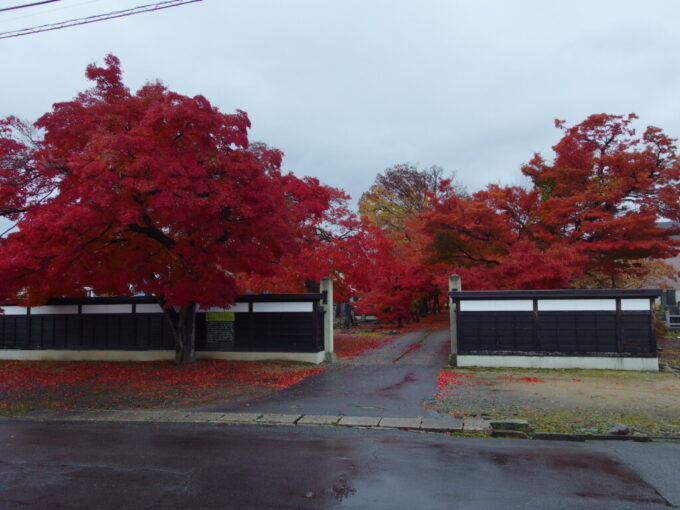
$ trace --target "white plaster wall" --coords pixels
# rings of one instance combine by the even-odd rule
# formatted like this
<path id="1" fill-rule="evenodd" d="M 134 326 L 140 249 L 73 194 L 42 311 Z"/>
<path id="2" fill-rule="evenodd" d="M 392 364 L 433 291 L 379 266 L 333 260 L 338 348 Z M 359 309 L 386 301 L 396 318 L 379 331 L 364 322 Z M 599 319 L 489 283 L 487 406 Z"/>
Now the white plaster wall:
<path id="1" fill-rule="evenodd" d="M 518 311 L 533 312 L 533 300 L 460 300 L 460 312 L 492 311 L 496 312 L 507 311 Z"/>
<path id="2" fill-rule="evenodd" d="M 274 302 L 270 303 L 264 302 L 257 302 L 253 304 L 253 312 L 296 312 L 313 312 L 313 302 Z"/>
<path id="3" fill-rule="evenodd" d="M 650 299 L 621 299 L 621 311 L 650 311 L 651 307 L 650 303 Z"/>
<path id="4" fill-rule="evenodd" d="M 175 356 L 174 351 L 168 350 L 133 351 L 98 350 L 28 350 L 6 349 L 0 351 L 0 359 L 9 360 L 35 360 L 102 361 L 144 361 L 173 360 Z M 324 360 L 324 352 L 314 353 L 250 352 L 201 351 L 196 353 L 197 359 L 212 359 L 254 361 L 274 360 L 297 361 L 318 364 Z"/>
<path id="5" fill-rule="evenodd" d="M 136 304 L 136 313 L 163 313 L 162 309 L 159 305 L 155 303 L 149 304 Z"/>
<path id="6" fill-rule="evenodd" d="M 44 305 L 46 306 L 32 307 L 30 309 L 32 315 L 63 314 L 78 314 L 78 305 Z"/>
<path id="7" fill-rule="evenodd" d="M 4 315 L 11 315 L 15 316 L 20 315 L 27 315 L 27 307 L 13 306 L 5 306 L 1 308 L 3 309 Z"/>
<path id="8" fill-rule="evenodd" d="M 82 305 L 82 314 L 113 314 L 132 313 L 132 304 L 99 304 L 97 305 Z"/>
<path id="9" fill-rule="evenodd" d="M 658 358 L 609 357 L 571 356 L 540 356 L 486 355 L 457 355 L 457 367 L 505 367 L 528 368 L 559 369 L 577 368 L 584 369 L 601 369 L 643 371 L 659 371 Z"/>
<path id="10" fill-rule="evenodd" d="M 616 299 L 538 299 L 538 311 L 616 311 Z"/>

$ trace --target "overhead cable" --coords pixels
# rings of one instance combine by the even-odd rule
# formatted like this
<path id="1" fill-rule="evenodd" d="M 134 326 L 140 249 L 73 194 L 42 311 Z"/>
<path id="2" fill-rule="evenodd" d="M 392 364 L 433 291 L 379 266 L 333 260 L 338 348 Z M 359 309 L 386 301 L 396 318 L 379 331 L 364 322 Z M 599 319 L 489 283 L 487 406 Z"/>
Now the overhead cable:
<path id="1" fill-rule="evenodd" d="M 146 12 L 150 12 L 202 1 L 203 0 L 168 0 L 152 4 L 143 5 L 137 7 L 98 15 L 68 20 L 62 22 L 42 25 L 13 31 L 4 32 L 0 32 L 0 39 L 4 39 L 18 37 L 47 31 L 51 31 L 81 25 L 134 15 Z"/>
<path id="2" fill-rule="evenodd" d="M 17 6 L 2 8 L 0 8 L 0 12 L 8 11 L 13 10 L 36 6 L 57 2 L 62 0 L 44 0 L 42 1 L 34 2 L 32 3 L 19 5 Z"/>

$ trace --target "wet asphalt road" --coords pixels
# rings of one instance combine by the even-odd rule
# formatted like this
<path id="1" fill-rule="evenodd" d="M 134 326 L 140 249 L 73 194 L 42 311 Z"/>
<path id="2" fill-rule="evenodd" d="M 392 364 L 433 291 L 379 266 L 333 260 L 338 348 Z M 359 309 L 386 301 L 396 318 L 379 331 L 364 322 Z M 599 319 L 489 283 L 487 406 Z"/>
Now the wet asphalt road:
<path id="1" fill-rule="evenodd" d="M 680 504 L 680 489 L 677 483 L 680 470 L 680 444 L 572 443 L 466 438 L 431 434 L 324 427 L 275 427 L 134 423 L 44 423 L 0 420 L 0 509 L 113 509 L 330 509 L 334 508 L 385 509 L 504 509 L 563 509 L 664 510 Z"/>
<path id="2" fill-rule="evenodd" d="M 402 335 L 379 349 L 368 352 L 349 364 L 339 364 L 328 366 L 324 372 L 308 378 L 296 385 L 259 400 L 203 408 L 202 411 L 254 412 L 379 416 L 410 417 L 441 416 L 433 411 L 424 410 L 422 404 L 437 393 L 437 373 L 447 364 L 450 351 L 449 334 L 448 329 L 432 332 L 419 331 Z"/>

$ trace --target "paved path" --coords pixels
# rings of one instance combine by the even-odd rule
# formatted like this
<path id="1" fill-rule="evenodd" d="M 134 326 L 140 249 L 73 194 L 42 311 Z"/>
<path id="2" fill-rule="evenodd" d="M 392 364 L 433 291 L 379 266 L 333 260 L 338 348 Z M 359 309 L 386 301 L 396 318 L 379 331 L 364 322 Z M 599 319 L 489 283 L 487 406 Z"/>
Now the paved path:
<path id="1" fill-rule="evenodd" d="M 349 508 L 373 510 L 391 509 L 532 510 L 660 510 L 680 506 L 677 474 L 680 470 L 680 443 L 653 444 L 572 443 L 465 438 L 407 432 L 317 427 L 278 427 L 151 423 L 44 423 L 9 420 L 0 422 L 0 506 L 3 510 L 82 509 L 114 510 L 159 509 L 316 509 Z"/>
<path id="2" fill-rule="evenodd" d="M 433 397 L 437 391 L 436 381 L 439 370 L 447 364 L 450 347 L 448 329 L 433 332 L 421 331 L 404 334 L 378 349 L 366 353 L 353 362 L 330 365 L 324 372 L 308 378 L 296 385 L 265 398 L 249 402 L 216 406 L 201 409 L 205 411 L 287 413 L 334 415 L 385 416 L 406 417 L 437 417 L 438 413 L 423 409 L 423 402 Z"/>

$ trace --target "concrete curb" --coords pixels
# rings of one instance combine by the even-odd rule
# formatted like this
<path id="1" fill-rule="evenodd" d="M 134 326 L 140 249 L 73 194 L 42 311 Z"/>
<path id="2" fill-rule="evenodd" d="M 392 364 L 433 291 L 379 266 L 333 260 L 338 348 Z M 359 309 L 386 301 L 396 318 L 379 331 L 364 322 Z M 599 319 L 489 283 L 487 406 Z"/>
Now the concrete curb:
<path id="1" fill-rule="evenodd" d="M 316 426 L 340 426 L 362 428 L 418 430 L 426 432 L 454 432 L 485 433 L 491 429 L 488 423 L 481 420 L 433 419 L 414 418 L 329 415 L 279 414 L 273 413 L 237 413 L 147 410 L 132 410 L 130 411 L 70 411 L 61 413 L 51 412 L 37 412 L 27 415 L 10 418 L 1 418 L 13 420 L 22 419 L 40 421 L 97 422 L 104 421 L 108 422 L 201 423 L 232 424 Z"/>
<path id="2" fill-rule="evenodd" d="M 0 421 L 13 420 L 60 422 L 135 422 L 158 423 L 207 423 L 227 425 L 295 426 L 334 426 L 369 429 L 396 430 L 394 429 L 425 432 L 481 435 L 489 437 L 560 441 L 595 441 L 609 440 L 642 442 L 661 441 L 680 441 L 680 437 L 672 436 L 651 436 L 588 434 L 575 434 L 540 432 L 531 433 L 522 430 L 502 429 L 492 426 L 501 424 L 491 420 L 473 419 L 450 419 L 383 417 L 262 413 L 237 413 L 148 410 L 135 410 L 123 411 L 106 410 L 102 411 L 34 412 L 26 415 L 13 417 L 0 417 Z"/>

